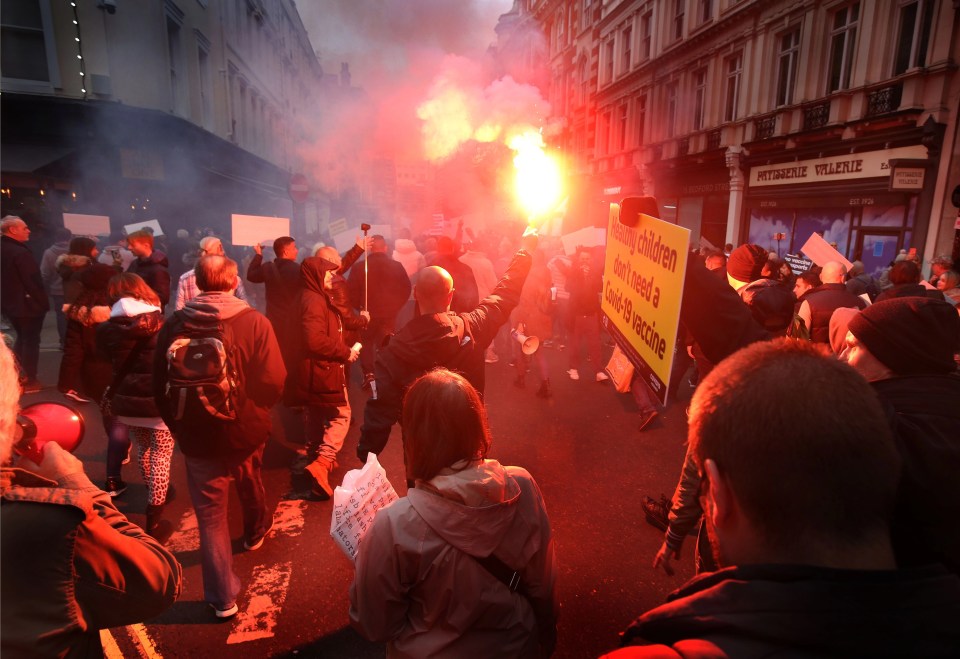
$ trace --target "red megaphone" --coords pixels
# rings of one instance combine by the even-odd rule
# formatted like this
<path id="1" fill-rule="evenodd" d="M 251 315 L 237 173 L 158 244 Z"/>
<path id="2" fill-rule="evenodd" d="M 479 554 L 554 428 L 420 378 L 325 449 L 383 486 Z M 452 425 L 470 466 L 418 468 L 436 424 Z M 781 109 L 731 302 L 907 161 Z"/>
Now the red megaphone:
<path id="1" fill-rule="evenodd" d="M 72 453 L 83 439 L 85 430 L 83 416 L 71 406 L 55 402 L 38 402 L 23 408 L 17 418 L 17 431 L 19 435 L 14 446 L 15 452 L 39 465 L 43 456 L 43 446 L 50 441 L 56 442 L 64 449 Z"/>

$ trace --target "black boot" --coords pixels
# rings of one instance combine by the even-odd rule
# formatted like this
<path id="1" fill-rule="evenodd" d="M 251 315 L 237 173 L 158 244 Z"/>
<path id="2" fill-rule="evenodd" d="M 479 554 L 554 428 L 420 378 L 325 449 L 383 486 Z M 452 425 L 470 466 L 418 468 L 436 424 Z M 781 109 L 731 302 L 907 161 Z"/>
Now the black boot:
<path id="1" fill-rule="evenodd" d="M 544 379 L 536 393 L 537 396 L 543 398 L 552 398 L 552 392 L 550 388 L 550 384 L 549 379 Z"/>
<path id="2" fill-rule="evenodd" d="M 516 378 L 513 383 L 515 387 L 521 388 L 525 388 L 525 374 L 521 372 Z"/>
<path id="3" fill-rule="evenodd" d="M 148 534 L 162 544 L 166 544 L 173 532 L 173 527 L 171 522 L 163 518 L 163 512 L 166 504 L 148 505 L 146 512 L 147 521 L 146 524 L 146 530 Z"/>

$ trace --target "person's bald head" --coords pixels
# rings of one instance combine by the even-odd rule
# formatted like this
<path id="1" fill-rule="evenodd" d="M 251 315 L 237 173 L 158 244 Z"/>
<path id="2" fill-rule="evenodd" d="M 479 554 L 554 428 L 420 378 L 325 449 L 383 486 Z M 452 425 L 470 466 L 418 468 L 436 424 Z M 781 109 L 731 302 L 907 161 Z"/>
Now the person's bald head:
<path id="1" fill-rule="evenodd" d="M 415 297 L 422 314 L 433 314 L 448 311 L 453 295 L 453 279 L 445 269 L 437 266 L 429 266 L 420 271 L 415 290 Z"/>
<path id="2" fill-rule="evenodd" d="M 200 248 L 200 256 L 215 255 L 224 256 L 224 251 L 223 246 L 220 238 L 213 236 L 206 236 L 200 240 L 199 246 Z"/>
<path id="3" fill-rule="evenodd" d="M 325 245 L 320 247 L 316 250 L 315 255 L 328 261 L 334 264 L 339 268 L 342 262 L 341 257 L 334 246 Z"/>
<path id="4" fill-rule="evenodd" d="M 825 263 L 820 274 L 821 281 L 825 284 L 830 284 L 843 283 L 847 272 L 846 265 L 836 261 L 830 261 Z"/>

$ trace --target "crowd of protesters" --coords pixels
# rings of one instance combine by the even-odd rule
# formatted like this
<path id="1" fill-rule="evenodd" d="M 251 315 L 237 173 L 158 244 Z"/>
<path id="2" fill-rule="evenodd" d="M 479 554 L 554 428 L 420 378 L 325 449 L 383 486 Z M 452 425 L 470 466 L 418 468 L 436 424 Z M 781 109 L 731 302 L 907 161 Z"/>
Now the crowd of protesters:
<path id="1" fill-rule="evenodd" d="M 228 483 L 234 479 L 241 502 L 245 550 L 260 549 L 271 527 L 260 470 L 276 407 L 287 435 L 304 439 L 287 497 L 323 501 L 333 496 L 330 478 L 354 414 L 348 396 L 353 362 L 366 397 L 356 457 L 383 451 L 394 423 L 401 423 L 409 495 L 379 514 L 358 557 L 349 610 L 354 627 L 398 656 L 459 655 L 549 656 L 557 643 L 556 557 L 543 499 L 529 471 L 486 459 L 491 439 L 483 406 L 486 364 L 510 361 L 521 389 L 532 370 L 540 397 L 552 397 L 547 356 L 564 350 L 568 378 L 605 384 L 600 304 L 603 249 L 579 247 L 569 254 L 530 230 L 510 240 L 500 231 L 398 238 L 393 248 L 384 236 L 361 236 L 346 254 L 321 243 L 301 251 L 292 236 L 232 256 L 218 236 L 178 234 L 164 246 L 148 230 L 110 238 L 108 246 L 61 231 L 38 263 L 24 247 L 30 230 L 21 219 L 3 218 L 3 313 L 18 336 L 14 348 L 23 390 L 36 390 L 38 336 L 50 303 L 61 309 L 57 324 L 63 355 L 57 388 L 76 402 L 99 402 L 108 437 L 106 502 L 124 492 L 121 468 L 133 443 L 148 494 L 144 536 L 113 525 L 159 552 L 172 527 L 164 518 L 174 442 L 181 448 L 200 534 L 204 597 L 218 619 L 236 615 L 241 582 L 234 572 L 227 516 Z M 955 524 L 960 508 L 951 483 L 960 469 L 959 274 L 949 258 L 935 258 L 926 283 L 921 262 L 904 252 L 879 276 L 835 260 L 799 273 L 760 245 L 691 253 L 685 279 L 676 370 L 697 388 L 689 408 L 689 445 L 673 500 L 644 507 L 666 530 L 653 564 L 671 573 L 686 536 L 699 528 L 696 578 L 630 625 L 615 656 L 718 656 L 906 653 L 947 656 L 960 647 L 960 535 Z M 237 397 L 203 404 L 170 394 L 184 385 L 172 366 L 182 348 L 206 341 L 211 331 L 230 359 Z M 638 377 L 632 382 L 643 431 L 656 419 L 659 408 Z M 77 467 L 51 449 L 50 463 L 22 465 L 42 476 Z M 4 481 L 4 524 L 20 490 Z M 523 353 L 523 339 L 534 335 L 544 345 L 531 356 Z M 167 586 L 154 584 L 161 600 L 172 592 Z"/>

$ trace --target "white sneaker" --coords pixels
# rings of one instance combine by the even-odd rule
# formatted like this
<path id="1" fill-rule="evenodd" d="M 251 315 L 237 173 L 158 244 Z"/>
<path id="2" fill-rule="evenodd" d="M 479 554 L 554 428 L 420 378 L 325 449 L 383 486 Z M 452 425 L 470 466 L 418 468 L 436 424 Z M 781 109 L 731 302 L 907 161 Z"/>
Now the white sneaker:
<path id="1" fill-rule="evenodd" d="M 208 604 L 213 610 L 216 617 L 222 619 L 232 618 L 234 616 L 239 612 L 238 604 L 234 603 L 222 608 L 220 608 L 213 604 Z"/>
<path id="2" fill-rule="evenodd" d="M 72 389 L 64 392 L 64 396 L 65 396 L 77 402 L 82 403 L 87 403 L 92 402 L 92 400 L 81 395 L 75 390 Z"/>
<path id="3" fill-rule="evenodd" d="M 602 371 L 596 373 L 596 377 L 595 378 L 597 382 L 603 382 L 609 380 L 609 376 L 605 373 Z"/>
<path id="4" fill-rule="evenodd" d="M 579 380 L 579 374 L 577 369 L 568 369 L 567 373 L 571 380 Z"/>

